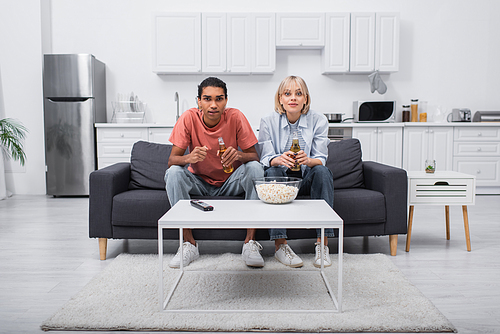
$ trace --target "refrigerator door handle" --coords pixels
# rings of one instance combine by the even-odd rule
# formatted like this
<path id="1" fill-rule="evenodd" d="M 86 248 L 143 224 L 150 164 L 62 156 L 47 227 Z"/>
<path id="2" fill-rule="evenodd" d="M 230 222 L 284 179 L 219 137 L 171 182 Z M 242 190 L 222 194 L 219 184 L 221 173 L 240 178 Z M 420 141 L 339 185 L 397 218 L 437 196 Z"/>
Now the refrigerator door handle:
<path id="1" fill-rule="evenodd" d="M 49 101 L 54 102 L 84 102 L 92 98 L 88 97 L 53 97 L 51 98 L 47 98 Z"/>

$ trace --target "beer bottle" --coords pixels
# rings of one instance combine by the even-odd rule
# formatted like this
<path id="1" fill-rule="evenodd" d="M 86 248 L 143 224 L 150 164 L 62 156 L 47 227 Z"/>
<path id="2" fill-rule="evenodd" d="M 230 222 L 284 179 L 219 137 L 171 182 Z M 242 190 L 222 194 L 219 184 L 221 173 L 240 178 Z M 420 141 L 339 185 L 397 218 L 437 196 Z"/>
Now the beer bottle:
<path id="1" fill-rule="evenodd" d="M 220 137 L 218 138 L 219 146 L 219 155 L 222 162 L 222 156 L 223 154 L 226 150 L 227 149 L 224 142 L 222 137 Z M 223 165 L 223 171 L 226 173 L 232 173 L 233 171 L 233 165 L 227 166 L 227 167 Z"/>
<path id="2" fill-rule="evenodd" d="M 300 150 L 299 140 L 298 136 L 298 132 L 294 132 L 292 138 L 292 144 L 290 150 L 291 151 L 295 153 L 298 153 Z M 301 170 L 300 166 L 296 161 L 295 164 L 289 169 L 292 171 L 299 171 Z M 292 158 L 294 158 L 293 155 Z"/>

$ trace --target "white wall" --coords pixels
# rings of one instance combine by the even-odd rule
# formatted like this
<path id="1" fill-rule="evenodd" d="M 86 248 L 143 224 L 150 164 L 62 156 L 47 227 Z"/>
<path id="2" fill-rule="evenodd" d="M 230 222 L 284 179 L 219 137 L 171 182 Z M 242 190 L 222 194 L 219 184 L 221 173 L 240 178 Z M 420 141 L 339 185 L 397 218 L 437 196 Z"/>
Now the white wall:
<path id="1" fill-rule="evenodd" d="M 254 127 L 258 127 L 260 118 L 273 109 L 273 96 L 280 81 L 287 75 L 295 74 L 303 77 L 309 85 L 313 109 L 323 112 L 340 112 L 352 116 L 352 102 L 356 100 L 380 99 L 397 101 L 398 111 L 414 97 L 428 102 L 430 107 L 440 105 L 449 110 L 455 107 L 465 107 L 473 110 L 499 110 L 500 74 L 500 1 L 494 0 L 403 0 L 314 0 L 305 2 L 297 0 L 209 1 L 194 0 L 174 1 L 150 0 L 51 0 L 51 18 L 49 46 L 44 40 L 44 52 L 61 53 L 91 53 L 107 64 L 108 120 L 112 115 L 111 104 L 117 93 L 133 92 L 149 105 L 148 121 L 171 125 L 175 120 L 176 106 L 173 93 L 179 92 L 182 110 L 195 105 L 196 88 L 206 75 L 157 75 L 151 71 L 151 14 L 156 11 L 193 12 L 253 12 L 257 8 L 262 12 L 400 12 L 401 26 L 400 72 L 381 76 L 389 88 L 386 94 L 371 93 L 367 75 L 320 75 L 320 50 L 278 50 L 277 65 L 275 75 L 218 76 L 228 84 L 229 105 L 241 109 Z M 3 96 L 13 102 L 28 92 L 30 108 L 23 108 L 24 123 L 42 119 L 40 37 L 39 16 L 26 10 L 26 2 L 12 2 L 13 9 L 2 10 L 1 18 L 7 19 L 0 31 Z M 43 168 L 43 129 L 29 126 L 32 140 L 26 174 L 30 173 L 31 167 Z M 30 183 L 14 176 L 16 193 L 40 192 L 43 176 L 32 174 L 38 185 L 32 191 Z M 4 56 L 5 41 L 13 33 L 19 33 L 24 40 L 18 52 L 18 46 L 11 42 L 8 49 L 14 54 Z M 19 69 L 28 77 L 29 86 L 16 91 L 10 84 L 18 74 Z M 16 67 L 5 72 L 5 58 Z M 34 7 L 39 7 L 39 1 L 30 0 Z M 6 108 L 6 113 L 15 113 L 13 107 Z M 23 55 L 23 60 L 17 60 L 17 55 Z"/>
<path id="2" fill-rule="evenodd" d="M 22 168 L 18 162 L 9 161 L 6 165 L 6 178 L 7 190 L 13 193 L 22 194 L 45 194 L 45 163 L 43 137 L 42 62 L 41 29 L 41 13 L 39 0 L 24 0 L 11 2 L 2 4 L 2 10 L 0 10 L 0 118 L 6 117 L 18 119 L 28 128 L 29 132 L 24 146 L 27 157 L 26 165 Z"/>

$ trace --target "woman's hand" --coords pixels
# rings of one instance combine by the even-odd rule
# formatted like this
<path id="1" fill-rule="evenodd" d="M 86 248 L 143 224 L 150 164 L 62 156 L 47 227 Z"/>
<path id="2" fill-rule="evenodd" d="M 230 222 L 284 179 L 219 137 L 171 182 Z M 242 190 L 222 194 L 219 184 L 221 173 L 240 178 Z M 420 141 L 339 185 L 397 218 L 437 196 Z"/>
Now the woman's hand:
<path id="1" fill-rule="evenodd" d="M 303 150 L 300 150 L 296 155 L 295 157 L 296 161 L 299 165 L 305 165 L 310 167 L 311 161 L 312 159 L 309 158 Z"/>
<path id="2" fill-rule="evenodd" d="M 298 153 L 297 154 L 291 151 L 286 151 L 288 152 L 285 152 L 281 155 L 273 159 L 271 163 L 272 166 L 277 166 L 282 165 L 289 168 L 293 167 L 295 163 L 295 157 L 296 157 Z M 301 150 L 299 153 L 302 152 Z"/>

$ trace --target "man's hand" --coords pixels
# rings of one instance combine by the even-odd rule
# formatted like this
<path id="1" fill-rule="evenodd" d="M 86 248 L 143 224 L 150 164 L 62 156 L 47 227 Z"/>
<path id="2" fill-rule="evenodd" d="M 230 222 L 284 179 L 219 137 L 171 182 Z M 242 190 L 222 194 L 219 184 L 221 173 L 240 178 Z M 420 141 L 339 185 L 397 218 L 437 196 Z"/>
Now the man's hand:
<path id="1" fill-rule="evenodd" d="M 194 148 L 193 151 L 188 154 L 188 157 L 187 162 L 190 163 L 196 163 L 204 160 L 206 157 L 208 149 L 206 146 L 200 147 L 198 146 Z"/>
<path id="2" fill-rule="evenodd" d="M 226 150 L 222 155 L 221 158 L 222 165 L 225 167 L 228 167 L 232 165 L 235 161 L 240 160 L 240 151 L 239 151 L 234 148 L 230 146 Z M 218 151 L 216 155 L 220 156 L 220 151 Z"/>

